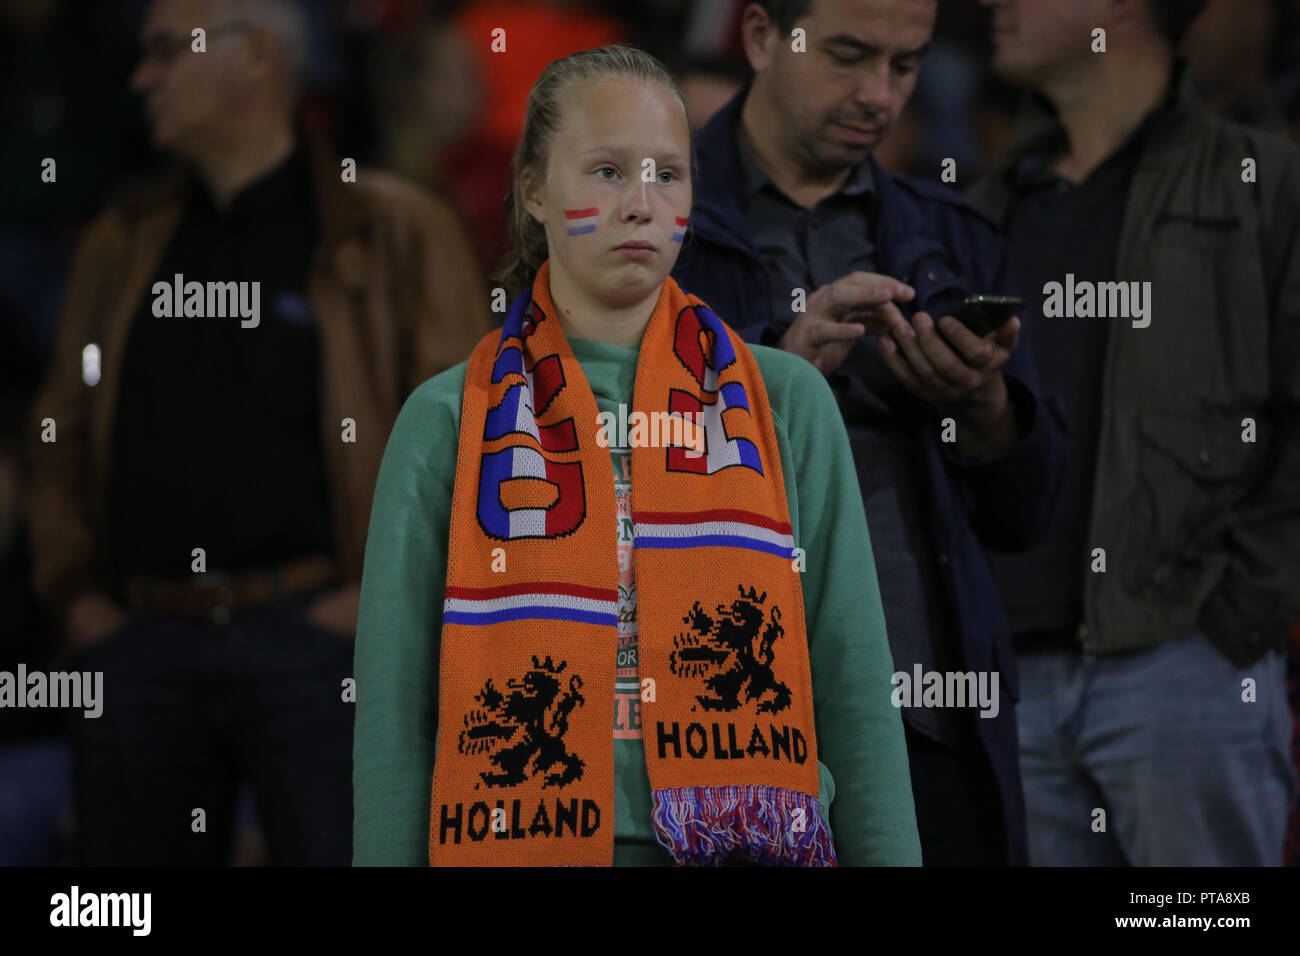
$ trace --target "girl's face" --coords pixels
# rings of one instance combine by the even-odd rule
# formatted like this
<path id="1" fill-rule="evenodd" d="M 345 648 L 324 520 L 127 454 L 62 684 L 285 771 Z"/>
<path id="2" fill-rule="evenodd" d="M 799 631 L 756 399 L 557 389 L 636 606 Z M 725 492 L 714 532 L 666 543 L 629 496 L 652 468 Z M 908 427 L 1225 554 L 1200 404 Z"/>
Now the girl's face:
<path id="1" fill-rule="evenodd" d="M 674 95 L 658 83 L 619 78 L 578 81 L 562 92 L 562 122 L 552 142 L 546 181 L 524 198 L 527 210 L 546 228 L 552 273 L 560 272 L 591 299 L 613 308 L 627 308 L 654 294 L 675 265 L 691 207 L 690 132 L 683 109 Z M 650 249 L 631 252 L 618 247 L 637 239 Z"/>

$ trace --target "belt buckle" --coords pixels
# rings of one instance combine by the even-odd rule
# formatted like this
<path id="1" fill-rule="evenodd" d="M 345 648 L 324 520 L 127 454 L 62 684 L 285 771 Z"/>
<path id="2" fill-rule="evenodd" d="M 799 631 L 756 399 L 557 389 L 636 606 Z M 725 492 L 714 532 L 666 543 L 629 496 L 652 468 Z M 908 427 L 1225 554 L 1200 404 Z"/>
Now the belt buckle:
<path id="1" fill-rule="evenodd" d="M 228 624 L 232 616 L 234 597 L 231 577 L 223 572 L 209 572 L 205 571 L 197 575 L 194 583 L 197 588 L 214 590 L 218 591 L 218 603 L 213 606 L 209 613 L 213 622 L 219 625 Z"/>

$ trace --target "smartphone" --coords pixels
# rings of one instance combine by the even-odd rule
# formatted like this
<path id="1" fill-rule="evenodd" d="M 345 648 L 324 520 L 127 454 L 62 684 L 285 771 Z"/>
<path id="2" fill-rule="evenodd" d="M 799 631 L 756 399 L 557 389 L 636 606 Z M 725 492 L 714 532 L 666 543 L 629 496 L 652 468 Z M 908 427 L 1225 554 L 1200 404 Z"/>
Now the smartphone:
<path id="1" fill-rule="evenodd" d="M 969 295 L 949 313 L 976 335 L 983 336 L 1002 326 L 1010 318 L 1018 313 L 1024 306 L 1024 300 L 1018 297 L 995 295 Z"/>

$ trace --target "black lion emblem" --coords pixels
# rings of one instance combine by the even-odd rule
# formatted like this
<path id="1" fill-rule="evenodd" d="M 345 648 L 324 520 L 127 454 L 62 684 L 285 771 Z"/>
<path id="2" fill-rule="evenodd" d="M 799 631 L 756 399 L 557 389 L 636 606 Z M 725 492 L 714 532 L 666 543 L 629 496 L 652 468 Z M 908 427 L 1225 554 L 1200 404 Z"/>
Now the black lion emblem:
<path id="1" fill-rule="evenodd" d="M 480 772 L 480 779 L 489 786 L 512 786 L 545 772 L 543 786 L 563 786 L 581 778 L 585 764 L 577 755 L 569 753 L 562 739 L 568 728 L 569 713 L 586 702 L 580 692 L 582 681 L 576 673 L 569 678 L 567 692 L 562 694 L 559 676 L 568 666 L 564 660 L 555 665 L 549 655 L 543 662 L 533 655 L 531 669 L 520 679 L 508 679 L 504 693 L 496 688 L 490 677 L 475 698 L 480 706 L 464 717 L 465 728 L 459 735 L 458 751 L 466 755 L 488 752 L 496 771 Z"/>
<path id="2" fill-rule="evenodd" d="M 727 605 L 716 605 L 716 618 L 706 613 L 698 599 L 683 620 L 691 629 L 674 636 L 674 649 L 670 655 L 670 672 L 682 678 L 706 677 L 704 684 L 709 693 L 697 695 L 698 704 L 706 710 L 732 711 L 740 707 L 742 702 L 758 700 L 757 712 L 776 713 L 789 707 L 792 695 L 789 687 L 776 679 L 771 666 L 774 659 L 773 645 L 783 633 L 780 609 L 773 605 L 766 616 L 762 607 L 767 594 L 757 595 L 753 587 L 747 591 L 739 585 L 740 597 Z"/>

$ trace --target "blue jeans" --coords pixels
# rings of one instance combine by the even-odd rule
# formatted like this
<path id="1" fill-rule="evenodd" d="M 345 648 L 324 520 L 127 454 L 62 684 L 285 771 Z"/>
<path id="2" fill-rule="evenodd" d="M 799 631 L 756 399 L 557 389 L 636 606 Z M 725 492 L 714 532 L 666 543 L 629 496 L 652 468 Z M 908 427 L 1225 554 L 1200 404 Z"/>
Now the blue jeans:
<path id="1" fill-rule="evenodd" d="M 98 718 L 71 717 L 76 806 L 83 865 L 222 865 L 230 860 L 240 784 L 250 786 L 272 865 L 351 865 L 351 750 L 354 704 L 343 700 L 343 680 L 352 676 L 353 638 L 317 627 L 304 613 L 310 594 L 235 613 L 227 625 L 142 613 L 68 664 L 70 668 L 103 672 L 103 714 Z M 203 828 L 196 827 L 196 809 L 203 809 Z"/>
<path id="2" fill-rule="evenodd" d="M 1289 758 L 1291 718 L 1285 692 L 1284 657 L 1276 650 L 1249 667 L 1237 669 L 1202 635 L 1166 641 L 1148 650 L 1086 659 L 1076 652 L 1020 655 L 1021 694 L 1018 721 L 1032 865 L 1124 865 L 1217 866 L 1280 865 L 1287 811 L 1297 784 Z M 1245 677 L 1255 681 L 1255 702 L 1243 702 Z M 1105 831 L 1097 831 L 1097 808 L 1105 811 Z"/>

